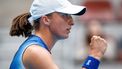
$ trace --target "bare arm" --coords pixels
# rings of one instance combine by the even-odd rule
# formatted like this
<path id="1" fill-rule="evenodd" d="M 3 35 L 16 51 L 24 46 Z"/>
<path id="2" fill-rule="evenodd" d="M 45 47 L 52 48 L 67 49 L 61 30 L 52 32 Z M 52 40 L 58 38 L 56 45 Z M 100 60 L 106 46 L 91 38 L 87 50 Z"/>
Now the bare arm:
<path id="1" fill-rule="evenodd" d="M 23 56 L 23 62 L 26 69 L 59 69 L 57 65 L 54 63 L 50 54 L 48 51 L 38 46 L 34 45 L 32 46 L 31 46 L 28 48 L 26 50 Z M 87 68 L 83 68 L 81 69 L 85 69 Z"/>
<path id="2" fill-rule="evenodd" d="M 23 56 L 23 61 L 24 65 L 26 68 L 27 69 L 59 69 L 55 63 L 53 61 L 50 53 L 45 49 L 39 46 L 35 45 L 28 47 L 25 52 Z"/>

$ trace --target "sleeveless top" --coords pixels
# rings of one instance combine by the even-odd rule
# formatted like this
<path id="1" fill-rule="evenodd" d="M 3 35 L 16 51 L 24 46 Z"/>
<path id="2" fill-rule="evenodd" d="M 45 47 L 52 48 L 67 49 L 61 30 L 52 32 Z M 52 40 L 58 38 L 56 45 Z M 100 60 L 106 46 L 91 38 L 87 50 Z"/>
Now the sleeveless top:
<path id="1" fill-rule="evenodd" d="M 50 52 L 48 48 L 41 38 L 35 35 L 32 35 L 28 37 L 29 38 L 24 41 L 24 42 L 19 48 L 14 57 L 9 69 L 25 69 L 25 68 L 22 61 L 22 57 L 25 50 L 31 45 L 38 45 L 44 48 Z"/>

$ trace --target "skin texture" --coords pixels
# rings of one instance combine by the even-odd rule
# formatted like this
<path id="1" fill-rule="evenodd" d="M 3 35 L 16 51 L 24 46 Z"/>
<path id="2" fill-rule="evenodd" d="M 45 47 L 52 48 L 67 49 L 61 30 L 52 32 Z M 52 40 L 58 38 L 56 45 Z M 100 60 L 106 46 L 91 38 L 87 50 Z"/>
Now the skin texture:
<path id="1" fill-rule="evenodd" d="M 35 35 L 36 35 L 43 39 L 43 40 L 46 44 L 48 47 L 50 51 L 54 45 L 55 44 L 57 40 L 64 39 L 68 38 L 70 31 L 72 25 L 74 25 L 73 20 L 71 16 L 64 16 L 59 13 L 55 12 L 49 17 L 45 16 L 43 16 L 41 17 L 40 22 L 40 28 L 37 30 L 35 30 Z M 50 53 L 45 49 L 37 45 L 32 45 L 28 47 L 25 51 L 23 55 L 23 63 L 26 69 L 59 69 L 57 65 L 54 62 Z M 98 36 L 94 36 L 91 40 L 92 40 L 90 46 L 89 55 L 91 55 L 96 58 L 100 60 L 102 57 L 106 49 L 107 45 L 106 41 Z M 81 68 L 84 69 L 86 68 Z"/>
<path id="2" fill-rule="evenodd" d="M 99 61 L 101 59 L 105 52 L 107 47 L 107 42 L 102 38 L 98 36 L 93 36 L 91 39 L 90 47 L 89 54 L 94 57 L 98 59 Z"/>

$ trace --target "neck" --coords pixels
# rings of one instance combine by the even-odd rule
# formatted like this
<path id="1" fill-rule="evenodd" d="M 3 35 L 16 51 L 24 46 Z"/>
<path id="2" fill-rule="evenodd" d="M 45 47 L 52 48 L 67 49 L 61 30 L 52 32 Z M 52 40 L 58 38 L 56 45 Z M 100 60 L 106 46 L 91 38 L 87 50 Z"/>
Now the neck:
<path id="1" fill-rule="evenodd" d="M 57 41 L 49 32 L 44 30 L 45 31 L 41 30 L 41 32 L 37 31 L 36 30 L 35 35 L 40 37 L 44 42 L 47 46 L 50 51 L 51 51 L 51 50 L 56 42 Z"/>

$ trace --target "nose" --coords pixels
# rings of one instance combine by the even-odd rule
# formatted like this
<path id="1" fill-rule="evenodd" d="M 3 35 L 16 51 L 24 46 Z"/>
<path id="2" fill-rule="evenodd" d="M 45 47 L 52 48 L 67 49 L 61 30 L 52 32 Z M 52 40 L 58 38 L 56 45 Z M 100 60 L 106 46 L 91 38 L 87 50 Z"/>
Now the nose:
<path id="1" fill-rule="evenodd" d="M 73 26 L 74 25 L 73 18 L 71 17 L 69 17 L 68 21 L 67 21 L 69 25 Z"/>

